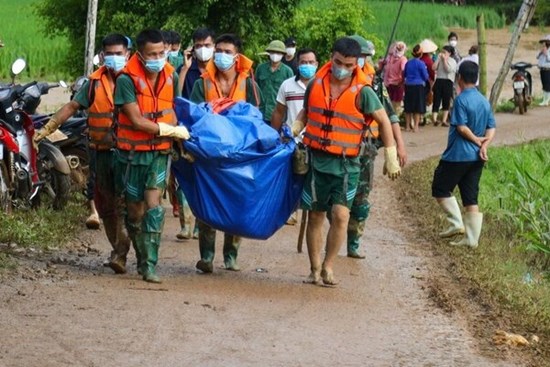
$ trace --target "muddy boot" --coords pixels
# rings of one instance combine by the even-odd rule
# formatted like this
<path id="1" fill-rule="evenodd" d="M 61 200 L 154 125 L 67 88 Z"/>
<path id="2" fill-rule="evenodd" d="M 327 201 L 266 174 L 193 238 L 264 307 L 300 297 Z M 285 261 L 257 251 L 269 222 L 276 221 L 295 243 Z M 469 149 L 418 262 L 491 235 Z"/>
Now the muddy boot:
<path id="1" fill-rule="evenodd" d="M 365 259 L 366 256 L 359 253 L 360 242 L 364 229 L 366 219 L 362 221 L 358 221 L 351 215 L 348 222 L 347 235 L 347 257 L 358 259 Z"/>
<path id="2" fill-rule="evenodd" d="M 464 220 L 465 230 L 465 234 L 464 238 L 459 241 L 455 242 L 450 242 L 451 245 L 456 246 L 469 246 L 473 248 L 477 248 L 479 243 L 479 239 L 482 227 L 483 218 L 483 214 L 479 212 L 466 212 Z"/>
<path id="3" fill-rule="evenodd" d="M 197 223 L 195 223 L 193 231 L 193 235 L 192 238 L 194 239 L 198 239 L 199 237 L 199 227 Z"/>
<path id="4" fill-rule="evenodd" d="M 137 223 L 129 222 L 126 218 L 126 227 L 128 231 L 128 235 L 130 239 L 136 255 L 136 263 L 137 273 L 142 276 L 142 267 L 143 255 L 142 257 L 143 252 L 142 247 L 138 244 L 138 240 L 140 240 L 141 228 L 141 223 Z"/>
<path id="5" fill-rule="evenodd" d="M 199 270 L 204 273 L 213 273 L 213 261 L 215 254 L 215 246 L 216 230 L 211 227 L 205 223 L 199 221 L 199 247 L 201 259 L 197 262 L 196 267 Z"/>
<path id="6" fill-rule="evenodd" d="M 439 233 L 439 237 L 444 238 L 451 237 L 455 235 L 464 233 L 464 226 L 461 213 L 460 208 L 455 197 L 451 195 L 451 197 L 442 199 L 439 204 L 445 212 L 447 216 L 446 219 L 450 225 L 446 230 Z"/>
<path id="7" fill-rule="evenodd" d="M 100 225 L 100 221 L 98 212 L 97 212 L 95 204 L 93 200 L 89 200 L 87 203 L 88 209 L 89 207 L 90 214 L 87 219 L 86 218 L 85 224 L 88 229 L 92 229 L 96 230 L 99 229 Z"/>
<path id="8" fill-rule="evenodd" d="M 232 235 L 225 233 L 224 236 L 224 243 L 223 250 L 225 269 L 232 271 L 240 271 L 240 267 L 237 263 L 238 250 L 240 246 L 241 237 Z"/>
<path id="9" fill-rule="evenodd" d="M 111 252 L 111 256 L 108 265 L 115 273 L 120 274 L 126 273 L 126 257 L 130 246 L 130 242 L 124 230 L 121 220 L 115 216 L 108 216 L 110 217 L 105 217 L 103 221 L 106 235 L 113 249 Z"/>
<path id="10" fill-rule="evenodd" d="M 159 252 L 161 234 L 164 222 L 165 209 L 161 206 L 157 206 L 146 211 L 142 221 L 142 244 L 144 252 L 143 251 L 142 272 L 143 280 L 154 283 L 162 283 L 156 272 L 156 265 L 158 261 L 158 250 Z"/>

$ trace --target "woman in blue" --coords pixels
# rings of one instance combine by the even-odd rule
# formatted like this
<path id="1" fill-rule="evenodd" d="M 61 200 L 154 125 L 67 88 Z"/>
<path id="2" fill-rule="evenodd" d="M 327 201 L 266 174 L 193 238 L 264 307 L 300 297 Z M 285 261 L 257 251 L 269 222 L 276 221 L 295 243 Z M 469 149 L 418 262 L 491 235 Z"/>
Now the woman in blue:
<path id="1" fill-rule="evenodd" d="M 426 111 L 426 97 L 425 86 L 429 78 L 429 76 L 426 64 L 422 61 L 420 59 L 423 53 L 421 46 L 417 44 L 414 47 L 412 52 L 413 58 L 407 61 L 404 70 L 405 89 L 404 104 L 404 108 L 406 123 L 406 131 L 411 130 L 414 132 L 418 132 L 420 122 L 422 115 L 424 115 Z"/>
<path id="2" fill-rule="evenodd" d="M 478 65 L 470 61 L 465 61 L 460 65 L 458 73 L 458 83 L 462 91 L 454 103 L 452 113 L 447 146 L 434 173 L 432 188 L 432 195 L 446 213 L 449 227 L 438 235 L 443 238 L 447 238 L 460 234 L 464 234 L 463 238 L 457 241 L 450 242 L 451 245 L 465 245 L 473 248 L 477 247 L 482 226 L 483 214 L 479 212 L 478 201 L 479 183 L 484 162 L 488 160 L 487 149 L 495 134 L 495 120 L 490 106 L 487 100 L 475 87 L 479 69 Z M 456 198 L 451 194 L 458 185 L 465 210 L 464 223 Z"/>

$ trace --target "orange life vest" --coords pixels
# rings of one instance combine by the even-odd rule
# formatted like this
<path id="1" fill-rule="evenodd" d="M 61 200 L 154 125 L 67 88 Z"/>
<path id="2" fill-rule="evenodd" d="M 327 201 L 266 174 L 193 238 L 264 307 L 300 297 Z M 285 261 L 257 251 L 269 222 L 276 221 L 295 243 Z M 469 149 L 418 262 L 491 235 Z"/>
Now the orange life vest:
<path id="1" fill-rule="evenodd" d="M 370 121 L 357 107 L 357 99 L 361 90 L 366 84 L 367 80 L 365 75 L 357 65 L 349 87 L 343 91 L 339 97 L 331 99 L 330 94 L 330 79 L 332 62 L 328 62 L 318 71 L 312 84 L 307 103 L 307 118 L 306 129 L 303 140 L 304 144 L 311 148 L 342 156 L 354 157 L 359 154 L 361 143 L 367 126 Z"/>
<path id="2" fill-rule="evenodd" d="M 204 93 L 205 101 L 208 102 L 221 98 L 226 97 L 236 101 L 246 101 L 247 87 L 246 89 L 247 80 L 250 76 L 253 63 L 254 62 L 243 55 L 240 55 L 236 61 L 236 66 L 237 76 L 235 81 L 228 96 L 223 96 L 220 86 L 216 79 L 217 69 L 212 59 L 206 64 L 205 71 L 201 76 L 204 83 Z M 259 106 L 259 101 L 256 95 L 256 106 Z"/>
<path id="3" fill-rule="evenodd" d="M 363 69 L 362 69 L 365 74 L 367 78 L 367 85 L 372 87 L 374 80 L 376 72 L 375 67 L 368 62 L 365 62 Z M 372 138 L 376 139 L 379 135 L 378 124 L 376 121 L 372 120 L 372 121 L 369 125 L 366 135 L 371 137 Z"/>
<path id="4" fill-rule="evenodd" d="M 171 125 L 176 125 L 177 121 L 173 107 L 174 95 L 174 83 L 173 74 L 174 70 L 172 66 L 166 63 L 163 70 L 159 72 L 156 91 L 153 88 L 148 81 L 144 67 L 135 53 L 129 60 L 122 73 L 128 75 L 132 80 L 134 84 L 138 106 L 143 117 L 155 123 L 165 123 Z M 118 118 L 118 123 L 116 131 L 117 147 L 122 150 L 149 151 L 167 150 L 171 148 L 172 138 L 166 137 L 161 137 L 142 131 L 136 129 L 128 117 L 121 111 L 119 111 Z"/>
<path id="5" fill-rule="evenodd" d="M 108 150 L 114 147 L 113 134 L 114 111 L 113 92 L 111 89 L 111 84 L 109 78 L 108 69 L 104 65 L 88 77 L 90 81 L 90 87 L 89 96 L 93 99 L 88 111 L 88 120 L 90 143 L 89 141 L 90 148 L 97 150 Z"/>

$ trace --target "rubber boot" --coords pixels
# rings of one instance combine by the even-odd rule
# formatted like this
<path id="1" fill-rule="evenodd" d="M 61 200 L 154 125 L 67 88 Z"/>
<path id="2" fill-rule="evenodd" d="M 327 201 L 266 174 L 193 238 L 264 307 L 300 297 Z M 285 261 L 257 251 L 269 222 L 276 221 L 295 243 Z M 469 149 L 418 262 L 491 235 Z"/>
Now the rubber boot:
<path id="1" fill-rule="evenodd" d="M 180 204 L 179 208 L 180 232 L 176 236 L 177 238 L 182 240 L 185 239 L 189 239 L 192 237 L 191 228 L 191 219 L 192 213 L 188 203 L 182 191 L 178 189 L 176 192 L 178 200 Z"/>
<path id="2" fill-rule="evenodd" d="M 141 236 L 141 223 L 137 223 L 129 222 L 126 218 L 126 228 L 133 247 L 136 255 L 136 263 L 137 273 L 142 276 L 142 262 L 144 257 L 143 254 L 142 246 L 139 245 L 137 241 L 141 239 L 140 234 Z"/>
<path id="3" fill-rule="evenodd" d="M 445 212 L 447 216 L 446 219 L 450 225 L 445 231 L 439 233 L 439 237 L 444 238 L 451 237 L 455 235 L 464 233 L 464 225 L 462 219 L 460 208 L 455 197 L 452 196 L 448 198 L 444 198 L 439 204 Z"/>
<path id="4" fill-rule="evenodd" d="M 543 91 L 543 100 L 541 101 L 540 106 L 548 106 L 550 102 L 550 92 Z"/>
<path id="5" fill-rule="evenodd" d="M 232 235 L 225 233 L 224 236 L 224 242 L 223 249 L 225 269 L 232 271 L 240 271 L 240 268 L 237 262 L 238 250 L 240 246 L 241 237 Z"/>
<path id="6" fill-rule="evenodd" d="M 466 212 L 464 220 L 465 228 L 465 236 L 460 241 L 454 242 L 450 242 L 451 245 L 456 246 L 469 246 L 472 248 L 477 248 L 482 227 L 483 218 L 483 214 L 479 212 Z"/>
<path id="7" fill-rule="evenodd" d="M 87 205 L 90 211 L 90 215 L 88 217 L 85 222 L 85 224 L 88 229 L 92 229 L 97 230 L 100 226 L 100 222 L 99 215 L 96 208 L 95 204 L 93 200 L 88 200 Z"/>
<path id="8" fill-rule="evenodd" d="M 199 226 L 199 247 L 201 259 L 197 262 L 196 267 L 199 270 L 204 273 L 213 273 L 213 262 L 215 254 L 215 248 L 216 230 L 203 222 L 199 221 L 198 228 Z"/>
<path id="9" fill-rule="evenodd" d="M 103 221 L 106 234 L 113 249 L 111 252 L 110 260 L 108 265 L 115 273 L 120 274 L 126 273 L 126 267 L 127 255 L 131 242 L 122 225 L 122 218 L 118 218 L 117 216 L 108 216 L 110 217 L 105 217 Z"/>
<path id="10" fill-rule="evenodd" d="M 158 253 L 160 245 L 161 234 L 164 223 L 165 209 L 161 206 L 157 206 L 146 211 L 142 221 L 142 231 L 141 238 L 144 258 L 142 262 L 142 274 L 143 280 L 153 283 L 162 283 L 156 272 L 156 267 L 158 260 Z"/>
<path id="11" fill-rule="evenodd" d="M 196 219 L 195 222 L 195 226 L 194 224 L 193 234 L 192 238 L 194 239 L 198 239 L 199 237 L 199 227 Z"/>
<path id="12" fill-rule="evenodd" d="M 367 257 L 364 255 L 359 253 L 360 241 L 365 228 L 366 219 L 359 221 L 351 215 L 348 222 L 347 233 L 347 257 L 358 259 L 364 259 Z M 368 211 L 367 214 L 368 217 Z"/>

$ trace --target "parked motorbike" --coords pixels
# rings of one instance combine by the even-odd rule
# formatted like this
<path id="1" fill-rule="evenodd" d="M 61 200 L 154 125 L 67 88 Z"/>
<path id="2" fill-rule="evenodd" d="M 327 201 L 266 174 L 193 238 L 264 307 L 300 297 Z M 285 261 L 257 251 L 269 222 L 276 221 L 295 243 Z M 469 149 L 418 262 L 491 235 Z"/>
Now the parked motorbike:
<path id="1" fill-rule="evenodd" d="M 528 69 L 534 66 L 530 63 L 524 62 L 522 61 L 511 65 L 511 69 L 516 71 L 512 75 L 514 94 L 513 101 L 515 106 L 518 108 L 520 114 L 527 112 L 527 107 L 531 104 L 532 100 L 532 78 L 530 73 Z"/>
<path id="2" fill-rule="evenodd" d="M 40 205 L 44 196 L 49 196 L 53 209 L 58 210 L 63 209 L 69 199 L 70 181 L 69 177 L 70 168 L 61 151 L 50 142 L 42 141 L 39 145 L 37 151 L 33 146 L 33 138 L 35 130 L 32 120 L 26 111 L 28 101 L 25 96 L 36 94 L 37 82 L 33 82 L 23 85 L 14 84 L 14 77 L 23 71 L 26 65 L 25 60 L 19 59 L 12 64 L 12 72 L 13 78 L 11 86 L 0 90 L 0 210 L 7 213 L 11 212 L 12 208 L 27 207 L 34 207 Z"/>

